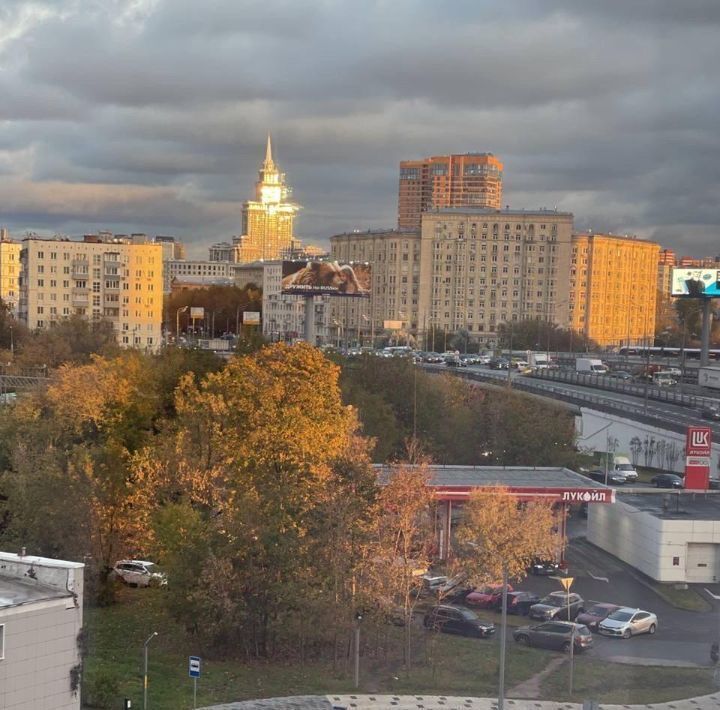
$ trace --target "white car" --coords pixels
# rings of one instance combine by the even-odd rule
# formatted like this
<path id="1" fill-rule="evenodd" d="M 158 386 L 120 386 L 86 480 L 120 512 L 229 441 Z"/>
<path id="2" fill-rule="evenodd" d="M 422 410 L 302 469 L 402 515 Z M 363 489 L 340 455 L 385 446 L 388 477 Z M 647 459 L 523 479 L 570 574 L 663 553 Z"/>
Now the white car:
<path id="1" fill-rule="evenodd" d="M 120 560 L 115 563 L 113 571 L 122 582 L 130 586 L 140 587 L 159 586 L 167 586 L 167 577 L 165 573 L 160 571 L 156 565 L 150 561 L 138 560 Z"/>
<path id="2" fill-rule="evenodd" d="M 619 637 L 627 639 L 632 636 L 644 633 L 653 634 L 656 632 L 658 622 L 656 614 L 642 610 L 626 607 L 621 607 L 599 623 L 598 628 L 598 632 L 603 635 Z"/>

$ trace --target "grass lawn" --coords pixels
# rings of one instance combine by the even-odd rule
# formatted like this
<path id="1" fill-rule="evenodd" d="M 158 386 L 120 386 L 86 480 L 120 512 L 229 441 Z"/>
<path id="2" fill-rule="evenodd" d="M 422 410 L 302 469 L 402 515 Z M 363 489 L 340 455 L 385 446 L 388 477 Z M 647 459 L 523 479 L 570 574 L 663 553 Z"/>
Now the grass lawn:
<path id="1" fill-rule="evenodd" d="M 142 644 L 154 630 L 160 634 L 149 644 L 149 703 L 154 710 L 181 710 L 192 707 L 192 683 L 188 676 L 188 655 L 203 656 L 202 675 L 198 683 L 198 706 L 249 698 L 305 694 L 321 694 L 353 691 L 350 664 L 334 670 L 330 662 L 287 663 L 249 661 L 245 658 L 221 659 L 210 658 L 163 610 L 161 589 L 122 589 L 119 595 L 119 603 L 109 608 L 86 610 L 85 622 L 88 646 L 84 677 L 84 707 L 121 708 L 123 697 L 131 699 L 134 707 L 142 707 Z M 403 630 L 388 626 L 388 644 L 368 644 L 378 650 L 362 657 L 360 692 L 390 693 L 464 694 L 489 697 L 497 693 L 498 640 L 467 639 L 415 629 L 414 666 L 409 676 L 403 674 L 400 654 Z M 541 671 L 554 654 L 516 646 L 509 642 L 507 662 L 507 688 Z M 483 617 L 494 618 L 492 614 L 481 613 Z"/>
<path id="2" fill-rule="evenodd" d="M 711 610 L 712 606 L 708 600 L 703 597 L 695 588 L 691 587 L 687 589 L 677 589 L 674 584 L 664 583 L 660 583 L 652 581 L 650 584 L 656 593 L 668 603 L 678 608 L 693 611 L 706 612 Z"/>
<path id="3" fill-rule="evenodd" d="M 605 663 L 599 663 L 588 657 L 580 657 L 575 659 L 574 692 L 571 698 L 568 693 L 569 666 L 565 663 L 558 672 L 548 677 L 542 684 L 543 697 L 580 703 L 585 699 L 591 699 L 606 703 L 621 704 L 643 704 L 669 701 L 712 693 L 717 690 L 713 683 L 713 669 L 673 668 L 654 666 L 642 666 Z"/>

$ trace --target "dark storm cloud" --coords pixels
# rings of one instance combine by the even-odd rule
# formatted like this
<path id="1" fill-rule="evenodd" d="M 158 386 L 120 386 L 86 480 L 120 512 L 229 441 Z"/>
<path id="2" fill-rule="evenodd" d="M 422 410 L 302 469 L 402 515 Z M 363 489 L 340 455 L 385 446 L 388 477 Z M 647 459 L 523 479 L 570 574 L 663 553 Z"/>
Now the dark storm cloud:
<path id="1" fill-rule="evenodd" d="M 6 3 L 0 8 L 0 199 L 4 222 L 17 232 L 28 228 L 76 233 L 98 228 L 175 233 L 194 242 L 200 255 L 210 241 L 238 233 L 241 201 L 251 195 L 268 129 L 273 132 L 277 158 L 304 209 L 297 230 L 310 241 L 322 241 L 338 230 L 392 225 L 396 219 L 397 165 L 400 159 L 447 152 L 492 151 L 505 160 L 506 202 L 519 207 L 557 206 L 575 212 L 578 227 L 642 234 L 692 254 L 719 253 L 718 89 L 720 3 L 715 0 L 545 0 L 424 2 L 420 0 L 370 0 L 360 3 L 326 0 L 208 0 L 200 6 L 193 0 L 62 0 Z"/>

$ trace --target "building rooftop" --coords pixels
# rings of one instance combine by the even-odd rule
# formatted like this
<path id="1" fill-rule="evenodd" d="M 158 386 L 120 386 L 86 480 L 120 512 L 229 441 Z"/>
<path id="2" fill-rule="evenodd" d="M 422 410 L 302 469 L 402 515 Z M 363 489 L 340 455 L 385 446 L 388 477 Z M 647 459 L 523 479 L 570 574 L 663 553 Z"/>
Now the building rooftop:
<path id="1" fill-rule="evenodd" d="M 688 491 L 667 491 L 663 493 L 625 493 L 619 490 L 617 500 L 660 519 L 669 520 L 720 520 L 720 493 L 713 491 L 706 493 L 692 493 Z"/>
<path id="2" fill-rule="evenodd" d="M 420 232 L 419 229 L 409 228 L 390 228 L 386 229 L 381 229 L 355 230 L 348 232 L 337 234 L 330 237 L 330 240 L 341 237 L 353 237 L 357 238 L 361 237 L 388 236 L 386 237 L 399 236 L 420 236 Z"/>
<path id="3" fill-rule="evenodd" d="M 559 211 L 555 209 L 540 208 L 535 210 L 506 208 L 502 209 L 474 207 L 444 207 L 442 208 L 436 208 L 423 213 L 424 214 L 474 214 L 492 216 L 498 215 L 505 216 L 552 216 L 573 217 L 573 213 L 569 212 Z"/>
<path id="4" fill-rule="evenodd" d="M 72 593 L 45 585 L 24 581 L 9 577 L 0 574 L 0 609 L 18 606 L 34 602 L 71 597 Z"/>
<path id="5" fill-rule="evenodd" d="M 501 485 L 513 488 L 543 488 L 558 489 L 577 488 L 605 490 L 606 486 L 569 469 L 561 467 L 477 466 L 450 466 L 431 466 L 431 478 L 430 485 L 434 487 L 475 487 Z M 387 467 L 378 465 L 385 472 Z"/>

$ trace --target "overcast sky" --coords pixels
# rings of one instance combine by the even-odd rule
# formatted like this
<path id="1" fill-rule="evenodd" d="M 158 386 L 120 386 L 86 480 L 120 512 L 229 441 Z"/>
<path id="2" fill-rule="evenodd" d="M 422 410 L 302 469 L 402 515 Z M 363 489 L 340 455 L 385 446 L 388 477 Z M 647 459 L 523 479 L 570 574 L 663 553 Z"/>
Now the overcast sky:
<path id="1" fill-rule="evenodd" d="M 515 208 L 557 207 L 575 213 L 576 228 L 639 234 L 693 256 L 720 254 L 720 0 L 242 0 L 1 0 L 0 9 L 0 222 L 19 238 L 27 230 L 74 235 L 104 229 L 177 235 L 192 246 L 191 254 L 203 257 L 210 242 L 240 233 L 241 201 L 251 197 L 268 130 L 272 132 L 275 156 L 302 207 L 296 232 L 309 243 L 327 244 L 328 236 L 344 230 L 395 226 L 399 160 L 453 152 L 490 151 L 505 163 L 505 202 Z"/>

